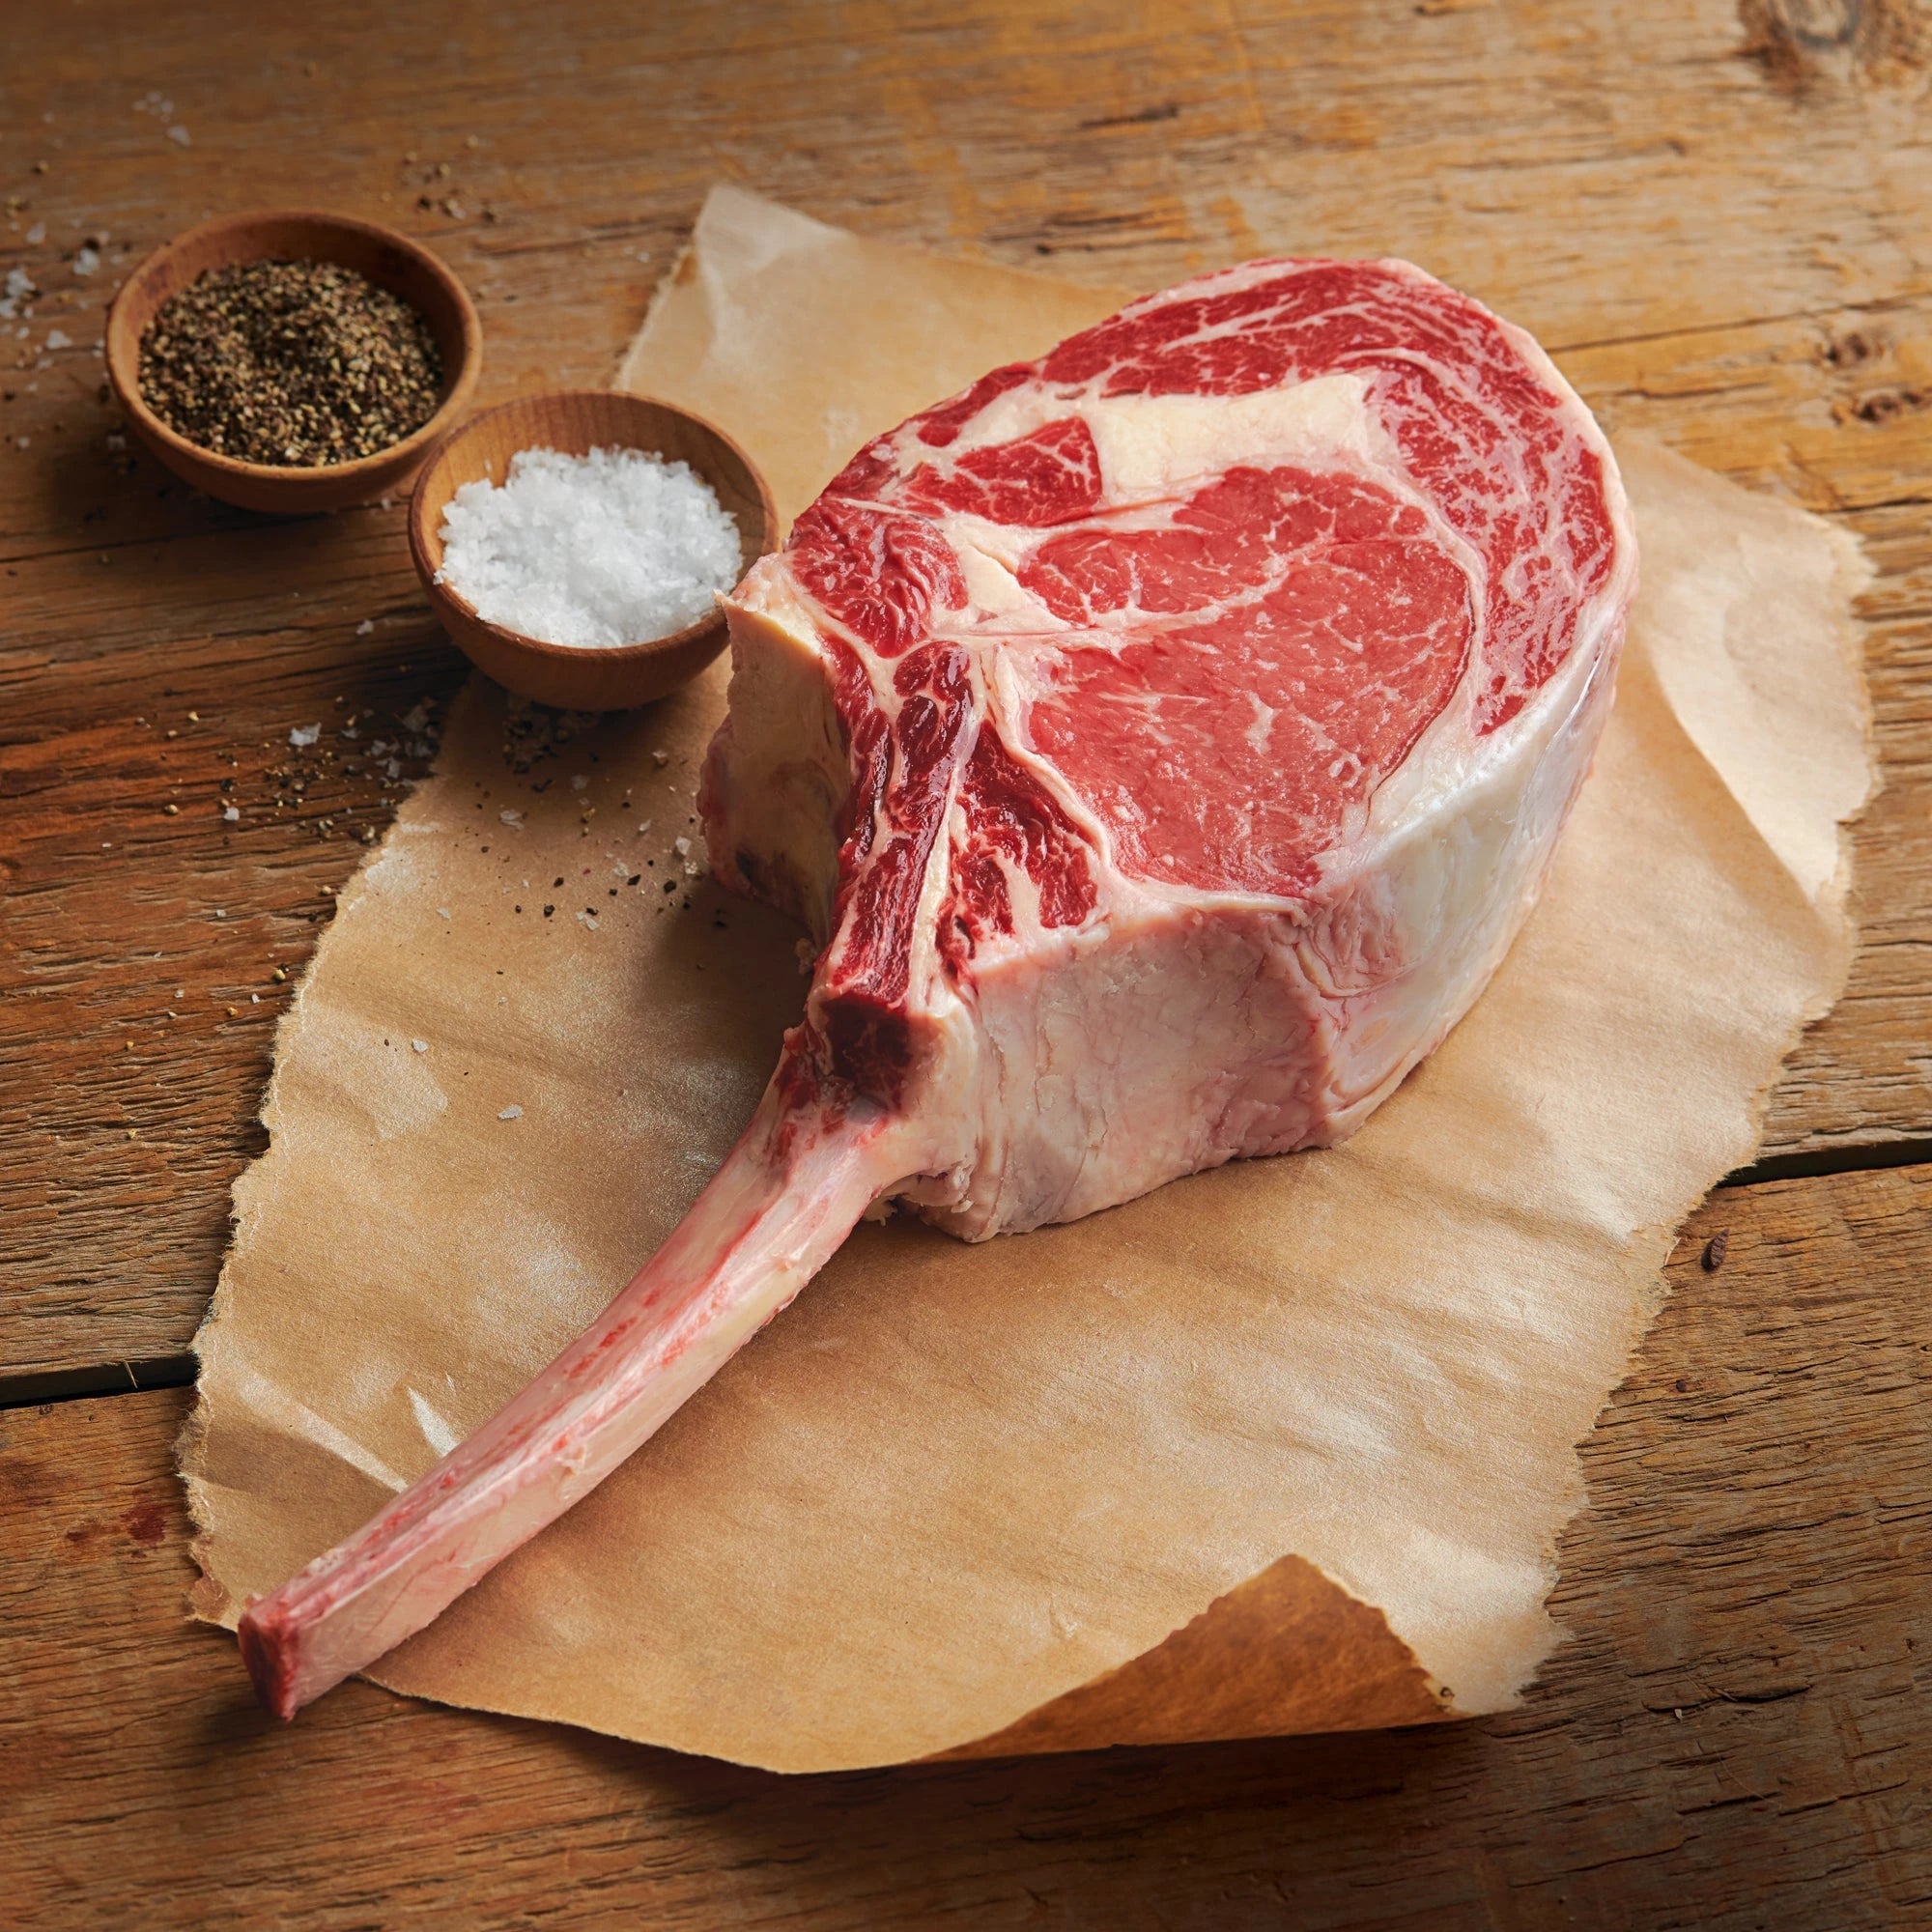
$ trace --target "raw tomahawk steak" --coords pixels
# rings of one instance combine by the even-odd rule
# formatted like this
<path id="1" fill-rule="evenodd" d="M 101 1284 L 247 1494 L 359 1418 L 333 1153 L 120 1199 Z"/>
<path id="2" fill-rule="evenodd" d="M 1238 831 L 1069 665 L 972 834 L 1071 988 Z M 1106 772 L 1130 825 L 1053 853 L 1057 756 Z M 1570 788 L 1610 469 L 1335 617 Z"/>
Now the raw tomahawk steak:
<path id="1" fill-rule="evenodd" d="M 1605 721 L 1636 561 L 1630 519 L 1608 448 L 1586 411 L 1532 339 L 1407 264 L 1275 260 L 1217 273 L 1139 301 L 1031 363 L 1007 366 L 863 449 L 727 601 L 734 660 L 727 717 L 710 752 L 701 807 L 718 873 L 799 916 L 821 946 L 807 1009 L 749 1129 L 677 1231 L 594 1326 L 480 1432 L 356 1534 L 245 1613 L 241 1640 L 261 1696 L 285 1716 L 433 1619 L 459 1592 L 604 1478 L 806 1284 L 874 1201 L 894 1196 L 968 1239 L 1081 1216 L 1225 1160 L 1332 1143 L 1353 1130 L 1455 1024 L 1492 975 L 1533 900 Z"/>

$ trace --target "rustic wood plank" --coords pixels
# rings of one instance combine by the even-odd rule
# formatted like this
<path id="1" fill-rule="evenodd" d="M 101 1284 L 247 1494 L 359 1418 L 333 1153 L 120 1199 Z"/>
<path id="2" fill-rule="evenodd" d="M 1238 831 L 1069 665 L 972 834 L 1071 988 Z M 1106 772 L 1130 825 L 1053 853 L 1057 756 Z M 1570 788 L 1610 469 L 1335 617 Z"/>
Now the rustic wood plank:
<path id="1" fill-rule="evenodd" d="M 1646 1 L 1626 7 L 1185 0 L 1123 11 L 1081 0 L 902 7 L 857 0 L 639 11 L 609 3 L 286 11 L 97 0 L 24 14 L 0 78 L 0 170 L 13 195 L 0 258 L 35 278 L 32 319 L 0 327 L 2 467 L 0 720 L 0 1080 L 20 1099 L 0 1130 L 0 1375 L 102 1379 L 181 1360 L 219 1264 L 231 1179 L 251 1153 L 274 1012 L 397 783 L 341 753 L 292 792 L 288 728 L 356 714 L 367 737 L 454 690 L 461 665 L 430 625 L 404 555 L 399 506 L 286 526 L 208 505 L 118 448 L 92 348 L 108 286 L 140 252 L 211 207 L 315 200 L 398 221 L 440 248 L 479 298 L 488 337 L 484 395 L 605 377 L 710 180 L 725 175 L 869 231 L 1103 281 L 1147 284 L 1263 247 L 1410 252 L 1540 330 L 1615 428 L 1658 434 L 1714 467 L 1846 518 L 1882 561 L 1871 645 L 1889 787 L 1859 838 L 1867 933 L 1845 1006 L 1808 1038 L 1774 1099 L 1767 1151 L 1832 1161 L 1932 1144 L 1932 275 L 1914 242 L 1932 185 L 1921 41 L 1888 25 L 1924 11 Z M 105 237 L 95 274 L 74 272 L 87 236 Z"/>
<path id="2" fill-rule="evenodd" d="M 1926 1722 L 1932 1503 L 1932 1166 L 1731 1190 L 1699 1212 L 1671 1268 L 1676 1294 L 1583 1455 L 1593 1505 L 1566 1537 L 1556 1609 L 1574 1634 L 1518 1714 L 1437 1730 L 781 1779 L 542 1725 L 440 1710 L 352 1683 L 284 1731 L 252 1710 L 230 1638 L 183 1622 L 190 1566 L 169 1450 L 186 1397 L 172 1391 L 0 1412 L 0 1863 L 14 1924 L 271 1922 L 296 1929 L 397 1922 L 418 1916 L 469 1925 L 976 1925 L 1457 1927 L 1835 1928 L 1918 1922 L 1932 1910 L 1932 1730 Z M 1729 1251 L 1716 1274 L 1698 1257 L 1720 1228 Z"/>

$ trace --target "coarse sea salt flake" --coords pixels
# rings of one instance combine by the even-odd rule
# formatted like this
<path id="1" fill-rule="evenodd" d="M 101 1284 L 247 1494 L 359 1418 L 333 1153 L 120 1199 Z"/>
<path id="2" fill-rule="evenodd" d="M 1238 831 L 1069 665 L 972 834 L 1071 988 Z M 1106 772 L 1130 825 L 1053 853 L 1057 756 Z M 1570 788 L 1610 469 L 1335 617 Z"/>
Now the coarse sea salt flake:
<path id="1" fill-rule="evenodd" d="M 500 1110 L 497 1119 L 501 1121 L 513 1121 L 523 1117 L 524 1110 L 521 1105 L 511 1104 Z"/>
<path id="2" fill-rule="evenodd" d="M 315 746 L 318 742 L 321 734 L 321 724 L 318 723 L 292 728 L 289 734 L 289 742 L 292 747 L 298 749 L 304 749 Z"/>
<path id="3" fill-rule="evenodd" d="M 419 1054 L 427 1053 L 429 1044 L 426 1040 L 418 1037 L 413 1037 L 411 1042 L 412 1049 Z"/>
<path id="4" fill-rule="evenodd" d="M 459 489 L 446 508 L 440 533 L 446 549 L 438 581 L 448 583 L 487 620 L 554 644 L 607 648 L 660 638 L 703 617 L 740 573 L 741 552 L 737 526 L 707 482 L 687 465 L 636 449 L 598 448 L 581 457 L 536 447 L 517 452 L 501 487 L 480 478 Z"/>

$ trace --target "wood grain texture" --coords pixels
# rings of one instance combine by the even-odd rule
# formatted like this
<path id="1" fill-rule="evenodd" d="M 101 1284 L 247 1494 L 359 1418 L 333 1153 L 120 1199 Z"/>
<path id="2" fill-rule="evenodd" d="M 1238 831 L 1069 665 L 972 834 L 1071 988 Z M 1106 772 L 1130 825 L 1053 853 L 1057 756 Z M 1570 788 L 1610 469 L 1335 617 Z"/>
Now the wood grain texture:
<path id="1" fill-rule="evenodd" d="M 486 334 L 482 402 L 539 386 L 604 382 L 712 179 L 731 178 L 867 232 L 1105 282 L 1150 285 L 1261 249 L 1406 252 L 1537 329 L 1614 430 L 1656 434 L 1712 467 L 1844 519 L 1879 559 L 1870 648 L 1888 785 L 1858 838 L 1866 938 L 1845 1004 L 1805 1041 L 1773 1101 L 1766 1151 L 1831 1161 L 1932 1144 L 1932 275 L 1920 241 L 1932 182 L 1922 8 L 1645 0 L 1638 5 L 1177 0 L 1154 6 L 744 1 L 678 11 L 599 1 L 283 10 L 86 0 L 21 13 L 0 80 L 0 170 L 13 196 L 0 249 L 36 286 L 30 320 L 0 326 L 0 585 L 8 615 L 0 651 L 0 1079 L 14 1100 L 0 1135 L 0 1376 L 133 1377 L 181 1359 L 219 1266 L 231 1179 L 252 1151 L 274 1015 L 342 882 L 415 770 L 396 717 L 446 699 L 462 672 L 410 573 L 399 504 L 288 525 L 212 506 L 120 446 L 93 346 L 117 275 L 206 210 L 312 202 L 399 224 L 441 252 L 476 296 Z M 404 740 L 400 776 L 340 754 L 291 788 L 289 729 L 355 714 L 363 735 Z"/>
<path id="2" fill-rule="evenodd" d="M 1734 1189 L 1705 1208 L 1686 1233 L 1671 1270 L 1675 1295 L 1583 1456 L 1593 1504 L 1565 1540 L 1556 1610 L 1573 1634 L 1517 1714 L 1434 1729 L 782 1779 L 561 1729 L 419 1705 L 353 1683 L 284 1730 L 253 1709 L 230 1638 L 183 1619 L 190 1569 L 169 1449 L 186 1395 L 165 1392 L 0 1412 L 0 1870 L 11 1924 L 611 1925 L 1203 1927 L 1665 1928 L 1825 1932 L 1922 1923 L 1932 1912 L 1932 1733 L 1925 1724 L 1932 1509 L 1932 1166 Z M 1716 1274 L 1698 1257 L 1721 1228 L 1728 1253 Z"/>
<path id="3" fill-rule="evenodd" d="M 462 674 L 410 572 L 400 503 L 291 526 L 210 505 L 122 447 L 92 347 L 119 273 L 207 211 L 316 202 L 400 225 L 442 253 L 476 296 L 487 334 L 482 400 L 606 378 L 712 179 L 729 178 L 867 232 L 1106 283 L 1147 284 L 1263 250 L 1408 253 L 1538 330 L 1606 421 L 1844 521 L 1878 561 L 1869 654 L 1888 786 L 1858 835 L 1864 939 L 1847 1001 L 1805 1040 L 1773 1100 L 1766 1148 L 1779 1157 L 1876 1161 L 1932 1142 L 1932 267 L 1927 9 L 1912 0 L 1176 0 L 1122 8 L 1086 0 L 738 0 L 676 11 L 586 0 L 276 9 L 85 0 L 14 11 L 0 80 L 1 265 L 33 277 L 32 309 L 0 331 L 0 1377 L 177 1366 L 219 1265 L 231 1179 L 252 1152 L 273 1019 L 341 884 L 434 747 L 434 718 Z M 1925 1724 L 1932 1168 L 1903 1168 L 1724 1192 L 1686 1231 L 1672 1302 L 1584 1455 L 1594 1506 L 1569 1535 L 1555 1606 L 1577 1634 L 1518 1715 L 1441 1730 L 922 1769 L 789 1782 L 534 1725 L 421 1707 L 354 1685 L 283 1734 L 252 1712 L 228 1641 L 184 1622 L 189 1566 L 168 1451 L 185 1398 L 160 1393 L 0 1413 L 0 1915 L 18 1924 L 922 1925 L 1842 1928 L 1932 1918 L 1932 1751 Z M 314 722 L 331 757 L 295 752 L 288 731 Z M 1694 1256 L 1719 1227 L 1731 1245 L 1715 1276 Z"/>

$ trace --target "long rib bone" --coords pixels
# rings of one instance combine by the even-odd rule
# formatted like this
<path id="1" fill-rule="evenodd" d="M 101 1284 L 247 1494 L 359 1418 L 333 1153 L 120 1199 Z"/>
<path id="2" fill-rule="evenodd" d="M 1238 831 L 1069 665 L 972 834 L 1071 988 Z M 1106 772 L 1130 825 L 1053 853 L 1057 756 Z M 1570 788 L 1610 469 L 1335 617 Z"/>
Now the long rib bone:
<path id="1" fill-rule="evenodd" d="M 751 1124 L 678 1228 L 622 1293 L 536 1380 L 353 1536 L 245 1610 L 238 1634 L 259 1699 L 284 1719 L 428 1624 L 481 1576 L 572 1506 L 630 1456 L 814 1275 L 883 1189 L 900 1179 L 901 1122 L 868 1101 L 816 1095 L 799 1103 L 797 1051 L 790 1046 Z"/>

